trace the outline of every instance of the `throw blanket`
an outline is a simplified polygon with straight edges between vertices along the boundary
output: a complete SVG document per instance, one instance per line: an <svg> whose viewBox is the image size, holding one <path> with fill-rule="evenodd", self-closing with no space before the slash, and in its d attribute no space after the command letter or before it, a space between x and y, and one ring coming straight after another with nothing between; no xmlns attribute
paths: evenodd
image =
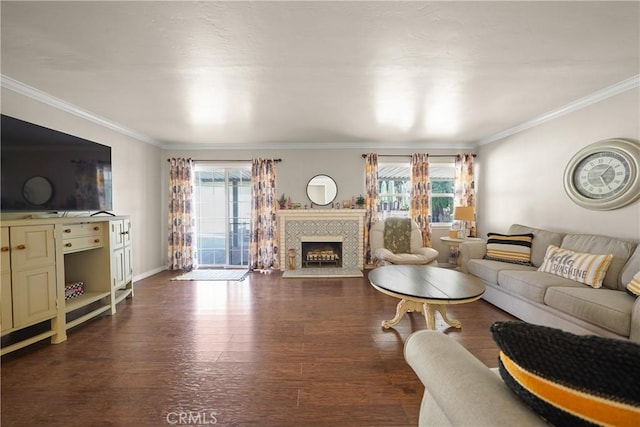
<svg viewBox="0 0 640 427"><path fill-rule="evenodd" d="M385 221L384 236L384 247L395 254L404 253L410 253L411 222L411 218L387 218Z"/></svg>

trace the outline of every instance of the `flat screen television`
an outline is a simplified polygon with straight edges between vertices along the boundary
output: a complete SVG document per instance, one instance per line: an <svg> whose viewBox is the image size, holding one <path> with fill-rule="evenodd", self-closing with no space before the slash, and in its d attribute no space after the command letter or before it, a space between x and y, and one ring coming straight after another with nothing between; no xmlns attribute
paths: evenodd
<svg viewBox="0 0 640 427"><path fill-rule="evenodd" d="M69 211L110 211L112 206L111 147L1 114L0 131L0 176L1 180L0 207L1 212L50 212L63 213Z"/></svg>

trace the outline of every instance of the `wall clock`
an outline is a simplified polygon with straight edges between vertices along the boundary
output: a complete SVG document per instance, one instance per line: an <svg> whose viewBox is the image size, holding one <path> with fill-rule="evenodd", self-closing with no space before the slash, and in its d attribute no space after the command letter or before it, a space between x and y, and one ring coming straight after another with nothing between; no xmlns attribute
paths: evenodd
<svg viewBox="0 0 640 427"><path fill-rule="evenodd" d="M610 210L620 208L631 203L640 198L640 144L634 141L623 139L608 139L590 144L576 153L569 161L564 172L564 188L571 200L583 207L595 210Z"/></svg>

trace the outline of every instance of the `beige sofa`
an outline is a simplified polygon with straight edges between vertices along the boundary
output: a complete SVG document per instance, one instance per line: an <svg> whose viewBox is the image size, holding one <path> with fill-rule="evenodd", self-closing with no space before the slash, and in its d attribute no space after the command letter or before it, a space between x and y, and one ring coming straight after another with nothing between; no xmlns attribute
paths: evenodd
<svg viewBox="0 0 640 427"><path fill-rule="evenodd" d="M546 422L536 414L515 394L504 383L495 369L489 369L458 343L448 336L437 331L421 330L410 335L406 341L404 351L405 359L425 386L419 417L419 426L517 426L521 427L532 426L549 426Z"/></svg>
<svg viewBox="0 0 640 427"><path fill-rule="evenodd" d="M622 338L640 342L640 300L626 293L625 286L640 269L640 246L635 242L603 236L584 234L563 233L515 224L504 234L515 234L534 233L531 250L532 266L528 266L484 259L486 251L486 241L468 241L459 245L461 269L480 278L486 285L484 299L524 321L557 328L577 334L593 334L606 337ZM601 288L595 289L580 283L548 273L536 271L543 261L547 247L551 244L574 251L598 254L613 253L613 259L608 269Z"/></svg>

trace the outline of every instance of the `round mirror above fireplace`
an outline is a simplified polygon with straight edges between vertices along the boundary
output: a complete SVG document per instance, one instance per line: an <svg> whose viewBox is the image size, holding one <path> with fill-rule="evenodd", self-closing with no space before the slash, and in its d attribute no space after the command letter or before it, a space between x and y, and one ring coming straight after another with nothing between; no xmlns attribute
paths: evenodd
<svg viewBox="0 0 640 427"><path fill-rule="evenodd" d="M323 206L329 205L335 200L337 193L337 186L334 180L330 176L319 174L310 179L307 185L307 195L311 202L316 205Z"/></svg>
<svg viewBox="0 0 640 427"><path fill-rule="evenodd" d="M45 177L39 176L33 176L26 181L23 186L23 197L28 203L34 206L41 206L50 201L53 195L53 187L51 181Z"/></svg>

